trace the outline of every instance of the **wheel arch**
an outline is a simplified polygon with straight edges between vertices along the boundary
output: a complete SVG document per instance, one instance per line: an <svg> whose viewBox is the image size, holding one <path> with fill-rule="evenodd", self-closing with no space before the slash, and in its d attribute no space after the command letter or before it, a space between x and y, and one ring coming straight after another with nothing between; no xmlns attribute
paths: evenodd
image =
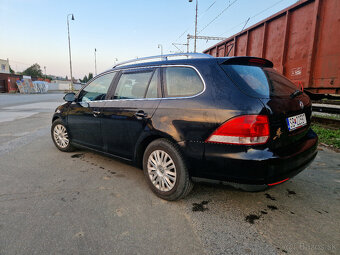
<svg viewBox="0 0 340 255"><path fill-rule="evenodd" d="M55 120L60 119L61 119L61 117L56 115L54 117L53 115L52 122L52 124Z"/></svg>
<svg viewBox="0 0 340 255"><path fill-rule="evenodd" d="M150 143L158 139L162 139L163 138L168 140L177 145L178 145L178 143L175 139L168 135L163 133L152 133L146 135L146 134L142 136L141 137L136 144L137 144L135 149L134 156L134 164L138 167L142 169L143 167L143 157L145 150Z"/></svg>

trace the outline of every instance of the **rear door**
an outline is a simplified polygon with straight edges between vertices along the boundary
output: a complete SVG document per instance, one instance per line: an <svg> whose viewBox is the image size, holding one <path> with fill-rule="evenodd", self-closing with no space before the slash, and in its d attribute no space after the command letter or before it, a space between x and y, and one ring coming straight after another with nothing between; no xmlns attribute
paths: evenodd
<svg viewBox="0 0 340 255"><path fill-rule="evenodd" d="M270 145L273 149L283 147L297 142L306 135L311 123L311 101L307 95L298 90L296 86L283 76L273 70L265 70L266 74L272 85L272 86L278 88L273 90L269 97L261 99L261 100L270 112L271 135L272 139Z"/></svg>
<svg viewBox="0 0 340 255"><path fill-rule="evenodd" d="M85 88L81 90L77 97L76 101L70 104L67 121L69 130L71 135L72 141L85 146L100 150L103 150L103 139L101 131L101 122L102 112L106 101L105 100L106 95L116 73L112 72L113 73L107 73L96 78L89 83Z"/></svg>
<svg viewBox="0 0 340 255"><path fill-rule="evenodd" d="M150 129L148 126L152 125L151 119L156 109L160 102L161 95L160 90L160 73L159 68L141 68L143 69L123 70L116 82L115 88L109 97L110 99L105 106L102 122L102 129L106 151L117 156L127 159L132 159L134 154L135 146L138 139L146 129Z"/></svg>
<svg viewBox="0 0 340 255"><path fill-rule="evenodd" d="M230 65L221 65L228 75L241 90L252 97L259 98L266 108L269 116L271 137L271 141L269 145L272 149L283 147L296 142L306 135L310 125L311 115L311 103L309 97L297 88L293 83L270 67L258 65L239 65L234 64Z"/></svg>

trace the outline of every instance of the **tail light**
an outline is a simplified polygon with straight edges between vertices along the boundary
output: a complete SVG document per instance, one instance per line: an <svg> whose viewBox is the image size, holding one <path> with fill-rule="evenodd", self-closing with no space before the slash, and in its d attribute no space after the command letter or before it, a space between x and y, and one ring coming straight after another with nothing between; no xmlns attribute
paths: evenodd
<svg viewBox="0 0 340 255"><path fill-rule="evenodd" d="M207 142L229 144L254 145L265 144L268 140L270 135L269 122L268 117L264 115L243 115L241 116L235 117L229 120L216 129L210 137L205 141Z"/></svg>

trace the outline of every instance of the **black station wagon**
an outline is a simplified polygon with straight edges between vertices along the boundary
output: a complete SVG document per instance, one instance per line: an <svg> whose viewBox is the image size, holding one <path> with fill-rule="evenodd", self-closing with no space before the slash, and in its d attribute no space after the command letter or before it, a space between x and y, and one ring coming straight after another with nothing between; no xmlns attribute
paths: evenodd
<svg viewBox="0 0 340 255"><path fill-rule="evenodd" d="M306 168L316 156L318 139L310 127L311 119L311 102L308 96L297 88L294 84L274 70L271 62L265 59L249 57L216 58L203 54L183 54L150 57L124 62L94 78L76 94L68 93L64 98L67 102L56 109L51 130L52 139L60 151L72 151L76 147L88 148L132 162L139 167L143 168L146 179L153 192L163 199L176 200L186 196L193 187L193 181L204 181L211 180L264 188L284 182Z"/></svg>

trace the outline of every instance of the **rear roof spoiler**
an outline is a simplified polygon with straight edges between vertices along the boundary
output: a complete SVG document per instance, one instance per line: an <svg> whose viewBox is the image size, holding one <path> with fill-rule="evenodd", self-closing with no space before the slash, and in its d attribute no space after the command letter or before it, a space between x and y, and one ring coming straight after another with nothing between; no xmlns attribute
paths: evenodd
<svg viewBox="0 0 340 255"><path fill-rule="evenodd" d="M253 57L243 56L245 57L239 57L221 58L221 61L220 59L219 64L228 65L247 65L254 66L267 67L271 68L273 67L273 63L272 62L268 60L263 58Z"/></svg>

